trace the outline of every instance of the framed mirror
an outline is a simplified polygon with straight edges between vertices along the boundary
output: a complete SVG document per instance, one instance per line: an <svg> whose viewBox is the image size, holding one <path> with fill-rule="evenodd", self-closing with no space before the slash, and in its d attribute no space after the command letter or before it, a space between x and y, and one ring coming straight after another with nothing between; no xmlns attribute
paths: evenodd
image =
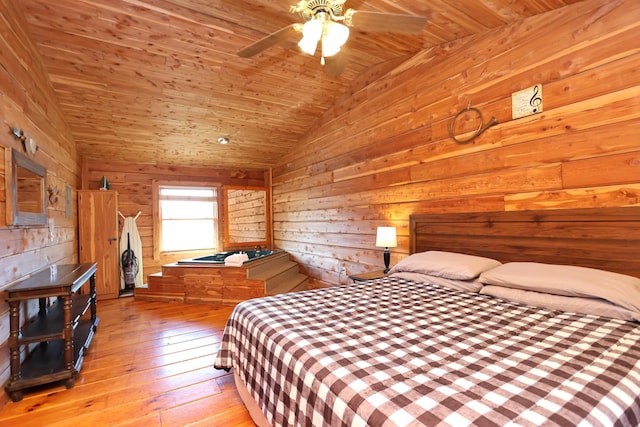
<svg viewBox="0 0 640 427"><path fill-rule="evenodd" d="M269 247L271 239L270 207L267 189L260 187L224 187L225 222L224 245L225 249L240 248L251 248L257 246Z"/></svg>
<svg viewBox="0 0 640 427"><path fill-rule="evenodd" d="M47 225L46 182L46 169L42 166L14 149L7 149L5 153L6 177L6 207L7 225Z"/></svg>

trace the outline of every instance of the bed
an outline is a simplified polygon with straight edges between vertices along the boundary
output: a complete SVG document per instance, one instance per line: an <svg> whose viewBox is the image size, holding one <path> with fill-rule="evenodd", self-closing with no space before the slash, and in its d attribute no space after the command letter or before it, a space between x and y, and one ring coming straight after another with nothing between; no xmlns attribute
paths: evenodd
<svg viewBox="0 0 640 427"><path fill-rule="evenodd" d="M637 260L640 247L640 207L427 215L413 215L410 219L410 256L394 265L389 277L345 286L292 293L246 301L237 306L229 318L214 366L219 369L232 369L239 392L257 425L294 426L418 426L640 425L640 266Z"/></svg>

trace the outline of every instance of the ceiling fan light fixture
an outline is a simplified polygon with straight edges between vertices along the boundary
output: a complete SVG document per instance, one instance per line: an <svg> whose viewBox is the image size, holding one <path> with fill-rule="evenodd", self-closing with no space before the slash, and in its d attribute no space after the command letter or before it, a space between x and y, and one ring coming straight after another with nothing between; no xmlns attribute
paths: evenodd
<svg viewBox="0 0 640 427"><path fill-rule="evenodd" d="M368 11L360 11L344 8L346 0L298 0L297 4L293 5L289 8L290 12L299 14L305 22L291 24L258 40L238 52L238 56L245 58L251 57L285 40L292 39L302 32L302 36L298 43L301 50L312 57L318 49L318 43L322 42L320 64L325 65L325 58L335 56L328 61L327 74L332 77L338 76L345 68L345 52L336 57L350 36L350 29L368 32L384 32L414 34L422 33L428 18L424 16Z"/></svg>

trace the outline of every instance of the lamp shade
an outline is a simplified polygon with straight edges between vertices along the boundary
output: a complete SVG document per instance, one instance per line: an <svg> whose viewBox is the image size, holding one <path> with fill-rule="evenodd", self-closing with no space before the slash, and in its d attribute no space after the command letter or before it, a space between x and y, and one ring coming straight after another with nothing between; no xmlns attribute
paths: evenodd
<svg viewBox="0 0 640 427"><path fill-rule="evenodd" d="M304 37L308 37L318 42L322 36L323 32L323 22L314 19L306 22L303 26L302 32Z"/></svg>
<svg viewBox="0 0 640 427"><path fill-rule="evenodd" d="M298 44L298 45L303 52L308 54L312 56L314 55L317 48L318 41L314 40L309 37L303 36L303 37Z"/></svg>
<svg viewBox="0 0 640 427"><path fill-rule="evenodd" d="M396 231L396 227L377 227L376 242L376 247L396 247L397 245Z"/></svg>
<svg viewBox="0 0 640 427"><path fill-rule="evenodd" d="M341 47L347 40L349 36L349 29L347 26L331 21L325 22L325 30L322 39L322 52L324 57L329 57L334 55L339 52Z"/></svg>
<svg viewBox="0 0 640 427"><path fill-rule="evenodd" d="M328 43L326 37L322 39L322 56L325 57L329 57L333 56L339 52L340 51L340 47L334 44Z"/></svg>
<svg viewBox="0 0 640 427"><path fill-rule="evenodd" d="M303 37L298 44L302 51L308 54L313 56L316 50L317 45L323 34L323 28L324 26L322 22L314 19L306 22L303 26L302 33L303 33Z"/></svg>

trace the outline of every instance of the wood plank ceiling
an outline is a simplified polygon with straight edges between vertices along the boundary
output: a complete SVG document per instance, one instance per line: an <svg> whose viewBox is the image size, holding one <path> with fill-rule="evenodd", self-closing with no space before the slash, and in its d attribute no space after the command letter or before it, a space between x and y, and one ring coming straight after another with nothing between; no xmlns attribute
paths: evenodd
<svg viewBox="0 0 640 427"><path fill-rule="evenodd" d="M33 39L40 53L64 112L81 156L98 160L166 165L259 168L273 166L293 148L324 111L337 101L422 49L474 34L578 1L574 0L348 0L344 7L359 10L422 15L428 18L426 28L418 35L361 32L353 30L344 50L347 60L346 70L338 77L327 77L317 55L313 57L301 53L296 45L297 39L282 43L248 59L237 57L237 51L268 34L303 19L288 10L295 0L21 0ZM217 143L218 137L227 137L231 142L224 146Z"/></svg>

